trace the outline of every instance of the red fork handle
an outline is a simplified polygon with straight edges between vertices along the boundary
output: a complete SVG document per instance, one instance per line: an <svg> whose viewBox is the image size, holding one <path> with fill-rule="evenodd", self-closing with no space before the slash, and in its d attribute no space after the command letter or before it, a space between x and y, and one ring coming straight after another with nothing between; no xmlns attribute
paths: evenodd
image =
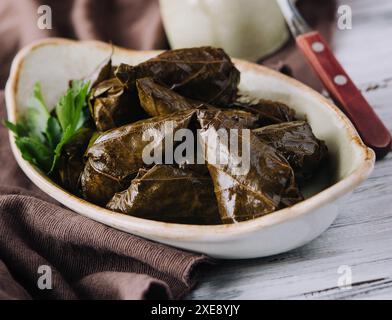
<svg viewBox="0 0 392 320"><path fill-rule="evenodd" d="M296 40L298 46L319 77L333 99L353 123L366 145L373 149L379 159L385 156L391 149L391 134L347 74L334 55L326 42L320 34L316 31L298 36Z"/></svg>

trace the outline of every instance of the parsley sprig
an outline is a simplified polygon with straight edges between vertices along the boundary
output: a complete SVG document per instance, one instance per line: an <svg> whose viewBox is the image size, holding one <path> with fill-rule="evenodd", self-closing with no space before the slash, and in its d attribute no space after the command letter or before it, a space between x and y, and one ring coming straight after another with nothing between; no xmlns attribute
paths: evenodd
<svg viewBox="0 0 392 320"><path fill-rule="evenodd" d="M43 97L40 83L35 83L32 96L28 102L27 113L15 124L5 120L5 126L15 134L15 142L21 153L23 158L49 174L53 173L57 166L64 145L71 140L86 123L89 117L87 104L86 102L89 91L89 83L84 81L72 81L70 86L65 95L61 97L55 108L54 112L50 113Z"/></svg>

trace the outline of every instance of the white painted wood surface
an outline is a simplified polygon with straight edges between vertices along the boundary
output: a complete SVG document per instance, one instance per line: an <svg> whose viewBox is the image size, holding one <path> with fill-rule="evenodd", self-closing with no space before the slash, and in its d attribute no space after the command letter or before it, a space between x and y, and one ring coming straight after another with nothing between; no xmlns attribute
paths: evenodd
<svg viewBox="0 0 392 320"><path fill-rule="evenodd" d="M375 170L371 177L352 194L340 203L340 215L331 228L320 237L304 247L278 256L254 260L221 262L201 278L199 286L186 298L191 299L371 299L392 299L392 153L384 160L377 162ZM337 31L333 44L336 55L390 130L392 130L392 0L344 0L340 3L350 5L353 11L353 30ZM338 281L341 276L338 272L339 266L350 266L352 273L352 288L339 288Z"/></svg>

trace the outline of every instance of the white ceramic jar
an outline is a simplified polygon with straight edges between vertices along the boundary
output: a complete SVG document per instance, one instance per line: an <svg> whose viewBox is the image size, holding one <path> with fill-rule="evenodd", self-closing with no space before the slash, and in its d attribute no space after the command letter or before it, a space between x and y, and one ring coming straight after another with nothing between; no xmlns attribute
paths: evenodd
<svg viewBox="0 0 392 320"><path fill-rule="evenodd" d="M166 32L172 48L179 48L208 45L224 48L231 56L254 61L275 51L288 39L289 34L279 8L275 0L160 0L161 11Z"/></svg>

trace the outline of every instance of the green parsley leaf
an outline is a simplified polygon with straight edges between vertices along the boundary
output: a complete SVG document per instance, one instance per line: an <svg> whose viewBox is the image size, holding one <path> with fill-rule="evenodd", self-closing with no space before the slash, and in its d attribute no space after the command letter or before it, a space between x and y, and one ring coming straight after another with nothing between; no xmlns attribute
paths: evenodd
<svg viewBox="0 0 392 320"><path fill-rule="evenodd" d="M52 164L53 154L52 150L47 145L43 143L36 137L17 137L15 141L16 144L20 150L24 159L34 164L47 173L50 169Z"/></svg>
<svg viewBox="0 0 392 320"><path fill-rule="evenodd" d="M82 81L72 81L71 86L67 92L60 100L56 107L56 114L62 130L62 135L60 140L54 150L54 157L50 173L56 168L63 146L72 139L79 129L83 127L87 119L86 113L82 111L88 107L86 102L89 90L89 83Z"/></svg>
<svg viewBox="0 0 392 320"><path fill-rule="evenodd" d="M4 126L8 128L11 131L17 136L27 136L28 134L28 132L26 128L26 123L25 125L24 121L19 121L18 123L14 124L13 123L6 120L4 120Z"/></svg>
<svg viewBox="0 0 392 320"><path fill-rule="evenodd" d="M44 133L46 130L47 125L50 115L42 94L41 87L40 83L35 83L33 90L33 95L29 100L27 106L27 113L26 117L28 120L27 124L29 129L30 135L34 136L38 138L43 142L45 141Z"/></svg>
<svg viewBox="0 0 392 320"><path fill-rule="evenodd" d="M21 152L23 158L50 174L55 170L64 145L69 142L86 123L88 120L89 114L86 101L89 93L89 83L82 81L72 81L70 87L65 94L59 100L55 108L55 114L51 116L42 94L41 86L38 82L34 85L32 97L28 101L26 116L20 120L15 124L8 121L4 121L4 125L15 134L15 142Z"/></svg>
<svg viewBox="0 0 392 320"><path fill-rule="evenodd" d="M54 150L59 142L60 142L62 135L62 130L60 126L59 121L54 116L50 116L47 122L47 126L46 128L45 135L52 149Z"/></svg>

